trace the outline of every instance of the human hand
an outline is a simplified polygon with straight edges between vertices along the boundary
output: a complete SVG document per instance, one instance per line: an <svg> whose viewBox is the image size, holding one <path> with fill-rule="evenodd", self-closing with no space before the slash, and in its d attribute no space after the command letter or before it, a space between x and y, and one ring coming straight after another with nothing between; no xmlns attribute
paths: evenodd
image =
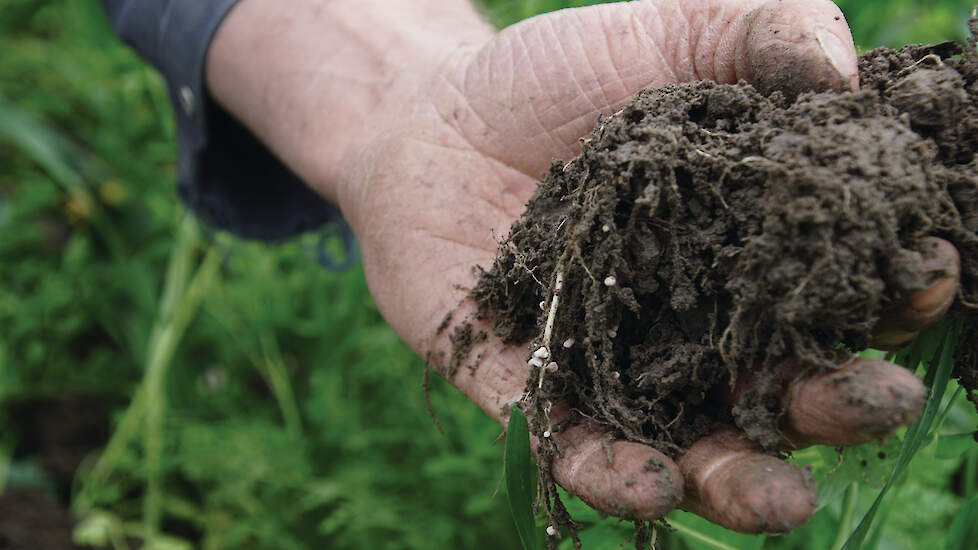
<svg viewBox="0 0 978 550"><path fill-rule="evenodd" d="M487 323L473 319L474 307L464 296L474 282L473 266L491 266L498 240L519 215L552 157L570 159L599 115L616 112L640 88L703 78L726 82L748 79L762 88L841 89L857 87L855 54L846 24L837 8L827 1L662 0L593 6L536 17L494 34L464 10L453 10L444 31L455 25L468 31L453 41L421 38L424 63L404 62L415 73L391 69L381 81L394 89L358 111L361 122L318 121L313 84L299 96L285 90L294 112L266 104L262 118L218 89L228 83L211 79L218 95L306 179L339 205L360 240L367 279L378 307L398 334L483 410L502 423L509 405L521 399L527 375L524 346L507 346L492 337ZM602 429L585 423L571 426L554 435L565 453L551 465L558 483L604 512L642 519L659 518L677 505L741 532L785 532L803 523L813 511L814 495L810 475L762 452L732 428L722 428L693 445L675 463L649 447L626 441L613 441L614 465L607 463ZM917 416L925 391L919 380L903 368L877 361L857 360L822 376L793 382L785 393L785 447L795 448L814 443L851 445L882 437ZM935 274L933 286L914 295L884 323L877 342L895 347L947 310L957 287L957 252L945 242L938 240L926 267ZM474 367L450 374L452 330L438 331L443 318L450 312L491 335L471 348ZM340 126L350 137L339 141L328 127ZM644 467L651 458L665 466L653 472ZM796 373L786 365L784 376L792 380Z"/></svg>

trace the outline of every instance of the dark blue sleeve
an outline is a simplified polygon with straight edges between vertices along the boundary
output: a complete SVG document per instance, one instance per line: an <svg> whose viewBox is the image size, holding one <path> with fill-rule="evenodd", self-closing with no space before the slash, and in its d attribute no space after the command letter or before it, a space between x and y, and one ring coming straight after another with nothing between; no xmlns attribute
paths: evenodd
<svg viewBox="0 0 978 550"><path fill-rule="evenodd" d="M276 241L335 222L349 252L353 244L353 238L338 210L309 188L265 147L242 125L212 100L205 91L203 74L206 52L216 29L238 0L102 0L102 4L117 34L159 70L165 78L176 118L179 196L197 216L210 224L245 238Z"/></svg>

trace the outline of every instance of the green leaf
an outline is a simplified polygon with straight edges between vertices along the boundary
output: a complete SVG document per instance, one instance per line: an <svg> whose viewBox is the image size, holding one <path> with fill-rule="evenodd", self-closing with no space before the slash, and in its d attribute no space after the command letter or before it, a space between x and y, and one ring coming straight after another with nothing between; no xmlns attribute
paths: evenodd
<svg viewBox="0 0 978 550"><path fill-rule="evenodd" d="M964 505L961 510L957 513L951 525L946 545L944 550L968 550L972 548L975 540L978 540L978 496Z"/></svg>
<svg viewBox="0 0 978 550"><path fill-rule="evenodd" d="M895 438L889 438L882 443L872 442L844 449L840 454L834 448L822 446L817 448L825 463L832 469L820 479L818 487L818 510L840 499L852 482L857 482L879 488L884 486L889 477L899 452L899 441Z"/></svg>
<svg viewBox="0 0 978 550"><path fill-rule="evenodd" d="M931 388L923 413L916 423L907 430L895 467L888 480L855 530L843 546L843 550L858 550L862 545L871 527L882 500L894 483L906 470L913 457L927 439L931 428L937 415L946 389L950 380L950 374L953 367L953 350L960 325L941 322L927 330L920 336L928 340L937 339L943 333L939 346L930 358L924 382ZM932 360L938 358L937 364Z"/></svg>
<svg viewBox="0 0 978 550"><path fill-rule="evenodd" d="M973 432L967 432L958 434L942 435L938 440L936 454L937 458L944 459L956 458L964 454L975 441Z"/></svg>
<svg viewBox="0 0 978 550"><path fill-rule="evenodd" d="M72 536L72 540L75 544L88 546L103 547L108 545L115 539L120 537L122 528L120 520L112 514L102 511L94 511L85 517L75 526Z"/></svg>
<svg viewBox="0 0 978 550"><path fill-rule="evenodd" d="M49 127L22 110L0 98L0 142L9 143L35 162L50 174L52 178L68 190L81 186L81 177L71 165L70 157L79 155L70 142Z"/></svg>
<svg viewBox="0 0 978 550"><path fill-rule="evenodd" d="M674 548L667 541L678 539L682 541L682 546L691 550L758 550L764 547L767 537L763 535L751 535L736 533L719 526L691 513L680 510L674 510L667 515L666 520L674 532L667 534L664 529L659 532L666 537L664 544L666 548ZM598 548L613 548L608 545Z"/></svg>
<svg viewBox="0 0 978 550"><path fill-rule="evenodd" d="M505 440L504 464L505 480L510 510L518 533L523 545L524 550L534 550L538 549L532 506L533 492L531 460L528 428L526 419L520 410L514 405L511 409Z"/></svg>
<svg viewBox="0 0 978 550"><path fill-rule="evenodd" d="M684 541L693 544L695 548L702 548L708 550L737 550L735 547L731 546L696 529L674 520L670 520L669 525L679 534L683 536Z"/></svg>
<svg viewBox="0 0 978 550"><path fill-rule="evenodd" d="M190 542L173 537L165 536L156 536L145 543L143 547L146 550L192 550L193 546Z"/></svg>
<svg viewBox="0 0 978 550"><path fill-rule="evenodd" d="M596 550L621 548L624 542L634 535L634 527L627 523L621 522L616 523L610 519L601 523L589 526L578 532L582 548ZM573 550L573 540L568 536L560 543L559 550Z"/></svg>

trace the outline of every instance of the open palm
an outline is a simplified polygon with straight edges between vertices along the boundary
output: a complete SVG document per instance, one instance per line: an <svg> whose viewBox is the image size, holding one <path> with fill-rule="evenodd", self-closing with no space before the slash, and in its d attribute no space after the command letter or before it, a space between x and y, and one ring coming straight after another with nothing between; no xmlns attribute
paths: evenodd
<svg viewBox="0 0 978 550"><path fill-rule="evenodd" d="M374 133L375 139L353 162L336 197L360 241L369 287L384 316L407 343L492 417L503 423L509 405L521 399L526 377L526 348L504 345L491 336L475 345L470 354L483 357L476 367L449 374L452 330L438 330L448 312L491 334L487 324L470 318L475 306L464 298L475 280L474 266L490 267L498 242L522 211L540 176L554 157L566 160L580 151L579 139L591 129L600 114L613 114L640 88L697 79L733 82L743 78L763 89L844 89L857 87L855 53L846 23L835 6L827 1L700 1L661 0L602 5L558 12L534 18L453 51L392 108ZM607 463L601 430L585 423L571 426L556 435L565 453L552 464L555 477L564 487L605 512L647 519L660 517L679 505L731 528L747 532L784 532L806 521L814 508L814 491L809 474L760 451L732 428L722 428L697 443L674 463L650 447L623 441L613 442L614 465ZM915 417L923 400L923 385L904 369L885 363L860 360L833 373L793 385L785 396L791 445L818 443L850 445L881 437ZM894 330L880 338L897 345L945 311L956 288L956 251L941 241L935 248L934 272L948 273L899 315ZM878 394L883 409L860 410L837 399L846 385ZM667 467L655 472L644 468L650 458L660 459Z"/></svg>

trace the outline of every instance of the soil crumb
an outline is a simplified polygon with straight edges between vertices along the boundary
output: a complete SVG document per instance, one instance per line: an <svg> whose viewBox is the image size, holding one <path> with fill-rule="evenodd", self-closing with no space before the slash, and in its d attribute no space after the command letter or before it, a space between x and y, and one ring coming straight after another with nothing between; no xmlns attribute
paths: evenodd
<svg viewBox="0 0 978 550"><path fill-rule="evenodd" d="M643 90L623 110L599 122L580 155L568 163L554 162L500 249L493 267L482 275L472 295L504 341L547 347L550 367L532 366L527 385L531 429L538 435L550 428L547 404L559 402L607 427L617 437L648 444L673 457L719 424L733 422L768 451L777 452L781 382L772 368L790 358L808 369L831 369L854 352L865 348L882 313L929 282L919 268L927 235L947 239L959 249L962 260L961 290L949 316L964 323L954 373L974 397L978 379L978 65L973 45L965 55L957 43L873 50L860 57L861 91L849 93L807 93L791 102L778 92L765 96L746 83L731 85L700 82ZM756 383L734 403L726 399L738 374L747 373Z"/></svg>

